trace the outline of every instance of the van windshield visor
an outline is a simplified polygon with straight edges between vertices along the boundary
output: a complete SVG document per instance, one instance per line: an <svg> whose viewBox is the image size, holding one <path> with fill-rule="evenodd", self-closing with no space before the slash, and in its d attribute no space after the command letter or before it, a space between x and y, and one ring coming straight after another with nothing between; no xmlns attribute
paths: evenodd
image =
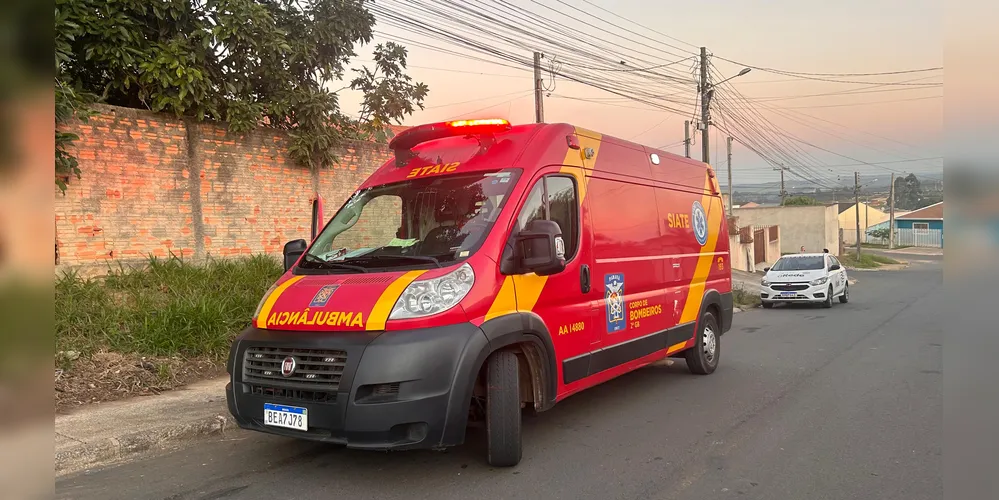
<svg viewBox="0 0 999 500"><path fill-rule="evenodd" d="M476 251L490 231L519 176L519 170L509 169L500 171L436 176L365 188L354 193L323 230L300 262L299 267L309 269L327 269L331 272L348 273L363 269L410 268L419 267L426 268L441 267L466 258Z"/></svg>
<svg viewBox="0 0 999 500"><path fill-rule="evenodd" d="M770 270L777 271L790 271L819 270L824 269L825 265L823 256L786 256L779 259Z"/></svg>

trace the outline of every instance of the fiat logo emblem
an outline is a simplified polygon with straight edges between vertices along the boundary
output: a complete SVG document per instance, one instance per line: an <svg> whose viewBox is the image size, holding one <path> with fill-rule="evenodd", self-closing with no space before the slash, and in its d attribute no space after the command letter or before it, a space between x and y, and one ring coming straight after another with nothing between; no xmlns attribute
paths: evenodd
<svg viewBox="0 0 999 500"><path fill-rule="evenodd" d="M285 377L289 377L293 375L296 369L297 365L296 358L289 356L284 359L281 364L281 375Z"/></svg>

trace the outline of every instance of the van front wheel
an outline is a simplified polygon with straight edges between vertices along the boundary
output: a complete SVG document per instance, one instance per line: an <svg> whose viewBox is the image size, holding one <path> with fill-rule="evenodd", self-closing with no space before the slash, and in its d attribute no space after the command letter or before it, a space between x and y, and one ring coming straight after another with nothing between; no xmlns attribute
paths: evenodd
<svg viewBox="0 0 999 500"><path fill-rule="evenodd" d="M510 467L518 464L522 457L521 414L519 382L519 364L517 355L511 352L501 351L493 354L487 362L486 423L488 463L493 466L502 467Z"/></svg>
<svg viewBox="0 0 999 500"><path fill-rule="evenodd" d="M699 328L694 346L685 352L685 358L689 371L694 374L705 375L713 373L717 367L720 354L720 345L719 330L717 320L712 312L706 311L699 322Z"/></svg>

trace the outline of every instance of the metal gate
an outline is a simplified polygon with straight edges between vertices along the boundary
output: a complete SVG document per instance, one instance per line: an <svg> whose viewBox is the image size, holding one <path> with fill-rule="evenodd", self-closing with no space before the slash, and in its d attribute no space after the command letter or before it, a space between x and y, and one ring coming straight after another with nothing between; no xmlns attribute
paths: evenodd
<svg viewBox="0 0 999 500"><path fill-rule="evenodd" d="M759 227L754 229L753 239L754 247L754 263L757 264L766 262L766 256L768 236L766 228Z"/></svg>

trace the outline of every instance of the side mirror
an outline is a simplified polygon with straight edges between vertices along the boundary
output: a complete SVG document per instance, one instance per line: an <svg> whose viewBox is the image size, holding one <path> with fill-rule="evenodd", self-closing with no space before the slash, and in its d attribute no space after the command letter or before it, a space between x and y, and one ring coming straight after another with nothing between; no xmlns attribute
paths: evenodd
<svg viewBox="0 0 999 500"><path fill-rule="evenodd" d="M286 243L283 249L283 254L284 270L287 271L295 264L306 250L308 245L304 239L298 239Z"/></svg>
<svg viewBox="0 0 999 500"><path fill-rule="evenodd" d="M768 267L765 267L763 270L764 273L770 272L768 271L772 268Z"/></svg>
<svg viewBox="0 0 999 500"><path fill-rule="evenodd" d="M518 234L516 242L521 269L527 272L533 272L540 276L552 275L560 272L565 269L565 246L560 227L556 222L545 220L535 220L528 224L527 228Z"/></svg>
<svg viewBox="0 0 999 500"><path fill-rule="evenodd" d="M831 271L841 270L841 266L838 264L834 264L829 267L830 272Z"/></svg>

